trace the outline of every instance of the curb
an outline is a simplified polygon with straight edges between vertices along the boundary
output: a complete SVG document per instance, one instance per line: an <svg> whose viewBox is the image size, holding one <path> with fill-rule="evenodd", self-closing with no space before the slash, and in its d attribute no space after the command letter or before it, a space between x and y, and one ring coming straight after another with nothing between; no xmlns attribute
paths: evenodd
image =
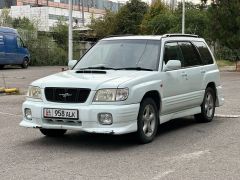
<svg viewBox="0 0 240 180"><path fill-rule="evenodd" d="M0 88L0 94L14 94L19 93L19 89L17 88Z"/></svg>

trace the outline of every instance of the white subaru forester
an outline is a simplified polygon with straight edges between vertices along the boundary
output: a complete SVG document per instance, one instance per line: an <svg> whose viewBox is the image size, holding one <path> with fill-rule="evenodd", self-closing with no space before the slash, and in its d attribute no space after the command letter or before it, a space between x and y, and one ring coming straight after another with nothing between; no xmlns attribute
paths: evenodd
<svg viewBox="0 0 240 180"><path fill-rule="evenodd" d="M152 141L156 134L159 125L172 119L192 115L200 122L209 122L213 119L215 111L215 107L221 106L224 101L220 79L219 70L212 54L204 39L194 35L168 34L161 36L133 36L111 37L105 38L101 40L88 51L78 62L73 60L68 63L71 70L62 72L34 81L29 87L27 98L22 107L23 113L23 119L20 125L25 127L34 128L39 128L42 133L47 136L59 136L64 134L68 130L79 130L92 133L122 134L135 132L141 143L147 143Z"/></svg>

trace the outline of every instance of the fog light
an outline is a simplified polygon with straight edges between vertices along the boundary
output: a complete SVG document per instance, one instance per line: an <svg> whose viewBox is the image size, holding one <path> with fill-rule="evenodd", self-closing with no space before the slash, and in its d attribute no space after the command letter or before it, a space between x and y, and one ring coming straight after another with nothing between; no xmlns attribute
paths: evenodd
<svg viewBox="0 0 240 180"><path fill-rule="evenodd" d="M98 120L100 124L105 125L111 125L113 122L112 114L110 113L99 113L98 116Z"/></svg>
<svg viewBox="0 0 240 180"><path fill-rule="evenodd" d="M27 108L24 109L25 117L27 120L32 120L32 116L31 109Z"/></svg>

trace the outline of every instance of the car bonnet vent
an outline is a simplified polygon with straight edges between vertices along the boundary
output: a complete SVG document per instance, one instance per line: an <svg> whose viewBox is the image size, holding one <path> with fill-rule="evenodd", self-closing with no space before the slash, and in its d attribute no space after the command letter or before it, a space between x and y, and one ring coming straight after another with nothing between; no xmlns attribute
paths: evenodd
<svg viewBox="0 0 240 180"><path fill-rule="evenodd" d="M100 71L92 70L94 71L90 70L81 70L74 72L76 73L89 74L106 74L106 71Z"/></svg>

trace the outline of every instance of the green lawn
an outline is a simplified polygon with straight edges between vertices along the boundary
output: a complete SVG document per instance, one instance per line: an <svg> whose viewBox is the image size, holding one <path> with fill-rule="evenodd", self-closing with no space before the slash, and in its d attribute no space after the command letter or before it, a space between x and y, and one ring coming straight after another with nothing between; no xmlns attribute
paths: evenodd
<svg viewBox="0 0 240 180"><path fill-rule="evenodd" d="M217 63L219 67L230 66L235 66L236 65L235 62L227 60L216 60Z"/></svg>

